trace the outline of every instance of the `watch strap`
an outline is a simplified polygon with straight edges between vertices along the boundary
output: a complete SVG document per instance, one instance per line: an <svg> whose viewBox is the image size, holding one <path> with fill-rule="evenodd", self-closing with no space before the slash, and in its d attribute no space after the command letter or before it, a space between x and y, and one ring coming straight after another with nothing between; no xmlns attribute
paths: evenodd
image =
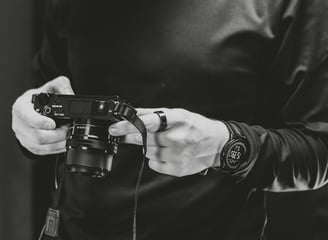
<svg viewBox="0 0 328 240"><path fill-rule="evenodd" d="M222 149L221 153L220 154L220 165L219 170L223 172L228 174L232 174L237 171L239 170L239 168L245 160L246 156L248 152L248 148L246 138L241 132L236 125L230 122L224 121L222 121L226 126L229 132L229 139Z"/></svg>

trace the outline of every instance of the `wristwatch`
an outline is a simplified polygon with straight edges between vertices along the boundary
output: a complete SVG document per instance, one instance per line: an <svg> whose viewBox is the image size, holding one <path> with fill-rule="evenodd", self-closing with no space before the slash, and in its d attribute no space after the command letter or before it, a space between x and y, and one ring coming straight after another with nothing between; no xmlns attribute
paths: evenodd
<svg viewBox="0 0 328 240"><path fill-rule="evenodd" d="M229 134L229 139L227 143L223 146L220 156L220 165L219 170L220 170L225 173L233 173L238 171L243 163L247 161L249 149L248 144L248 143L245 136L241 134L241 133L237 126L230 122L222 121L226 126L228 128Z"/></svg>

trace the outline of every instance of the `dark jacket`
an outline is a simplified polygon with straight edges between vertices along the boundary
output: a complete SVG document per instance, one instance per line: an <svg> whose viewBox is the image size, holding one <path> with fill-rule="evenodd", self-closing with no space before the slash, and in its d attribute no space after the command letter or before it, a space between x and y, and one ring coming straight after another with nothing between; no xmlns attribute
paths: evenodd
<svg viewBox="0 0 328 240"><path fill-rule="evenodd" d="M210 118L235 121L249 141L253 168L243 181L235 183L234 179L211 170L206 177L198 175L179 178L159 174L146 167L142 180L138 210L138 239L259 239L264 230L263 192L254 189L277 191L318 188L327 181L328 147L328 2L316 0L233 0L206 0L126 1L56 0L49 4L43 44L36 60L38 79L36 87L60 75L70 76L76 94L119 95L133 103L137 107L163 107L182 108L205 115ZM74 239L131 239L132 231L133 201L137 176L141 158L141 149L134 146L120 146L116 166L106 180L98 180L66 173L61 202L61 233L65 240ZM258 222L251 221L255 215L260 217Z"/></svg>

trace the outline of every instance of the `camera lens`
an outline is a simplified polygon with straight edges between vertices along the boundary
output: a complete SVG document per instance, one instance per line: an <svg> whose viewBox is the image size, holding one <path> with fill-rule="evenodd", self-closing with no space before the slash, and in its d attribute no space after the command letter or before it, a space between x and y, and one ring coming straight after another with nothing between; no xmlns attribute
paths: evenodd
<svg viewBox="0 0 328 240"><path fill-rule="evenodd" d="M113 122L87 119L77 119L73 122L66 145L67 153L66 165L70 172L99 178L103 178L107 176L112 167L113 156L117 153L117 139L108 135L108 127Z"/></svg>

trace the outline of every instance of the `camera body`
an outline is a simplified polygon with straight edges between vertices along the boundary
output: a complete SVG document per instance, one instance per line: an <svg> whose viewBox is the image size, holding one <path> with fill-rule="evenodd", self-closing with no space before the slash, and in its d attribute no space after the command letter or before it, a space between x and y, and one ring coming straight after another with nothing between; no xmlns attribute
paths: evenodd
<svg viewBox="0 0 328 240"><path fill-rule="evenodd" d="M97 96L75 95L65 95L57 94L41 93L32 95L32 101L35 111L45 116L52 118L59 125L66 123L71 124L66 143L67 154L66 159L66 165L70 172L86 175L99 178L103 178L107 176L112 167L113 160L118 150L118 138L109 135L108 131L108 127L112 124L119 121L127 120L133 123L138 118L136 110L129 104L117 96Z"/></svg>

